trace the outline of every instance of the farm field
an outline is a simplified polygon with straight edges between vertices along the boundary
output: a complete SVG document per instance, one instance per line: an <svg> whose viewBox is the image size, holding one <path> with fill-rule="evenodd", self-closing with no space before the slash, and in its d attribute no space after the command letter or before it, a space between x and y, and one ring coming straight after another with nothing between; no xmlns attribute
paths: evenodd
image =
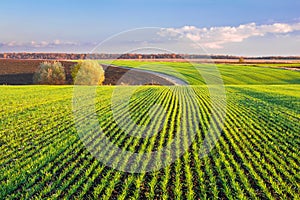
<svg viewBox="0 0 300 200"><path fill-rule="evenodd" d="M279 69L279 66L290 67L300 66L300 64L264 64L244 65L222 64L204 64L184 62L164 62L142 61L120 60L109 61L105 60L100 60L99 63L116 65L117 66L123 66L142 69L154 71L171 75L176 76L187 81L191 85L202 85L206 83L200 75L207 75L212 73L211 67L215 65L218 69L225 85L261 85L268 84L266 85L295 84L300 84L300 78L299 73L291 70L287 70Z"/></svg>
<svg viewBox="0 0 300 200"><path fill-rule="evenodd" d="M33 84L33 76L36 71L37 71L39 66L41 62L45 61L47 60L23 60L5 59L1 59L0 62L0 85L4 84L13 85L22 85ZM66 76L67 82L71 83L70 69L74 64L74 62L68 61L61 61L66 71Z"/></svg>
<svg viewBox="0 0 300 200"><path fill-rule="evenodd" d="M300 177L299 133L300 129L300 77L299 72L285 70L247 66L217 65L225 83L227 111L219 140L206 157L200 158L201 146L208 133L207 129L210 124L212 110L210 97L204 80L197 76L197 70L182 63L161 63L145 62L146 66L152 64L151 70L181 77L176 73L163 68L161 64L168 65L184 75L191 86L122 86L124 91L133 87L137 90L130 100L130 114L134 122L141 125L149 125L149 132L158 132L154 136L143 138L134 137L124 133L124 129L134 134L139 132L129 123L119 128L111 109L111 99L116 86L97 86L95 108L99 122L106 137L120 148L139 153L160 150L179 134L174 130L183 129L180 133L186 136L185 127L193 127L195 138L185 153L173 163L155 172L139 173L126 173L106 166L91 155L85 147L83 140L77 133L73 117L72 99L74 94L74 86L0 86L1 117L0 126L0 199L42 199L46 198L69 199L218 199L299 199ZM93 137L93 128L85 137L95 149L101 149L100 138ZM113 61L114 65L134 67L141 64L135 61ZM210 73L210 66L198 65L202 73ZM213 127L218 127L221 120L217 118L211 121ZM127 162L108 152L108 157L115 157L116 162ZM129 115L121 110L117 114L121 119ZM148 114L154 104L160 104L162 108L154 107L153 114ZM142 165L151 164L151 160L143 160ZM166 111L166 119L162 120L162 111ZM180 99L185 99L185 105L180 104ZM81 118L90 117L83 112ZM96 138L90 142L88 138ZM85 121L76 121L83 124ZM180 116L184 116L183 121Z"/></svg>
<svg viewBox="0 0 300 200"><path fill-rule="evenodd" d="M51 60L28 60L0 59L0 85L30 85L34 84L33 79L34 75L38 70L38 68L41 62L47 61L51 62ZM148 73L140 72L131 72L131 76L135 76L135 80L130 77L126 78L128 79L123 80L126 84L131 85L135 85L142 81L147 80L156 84L170 85L170 83L164 79L161 78ZM110 66L104 68L105 72L105 78L104 85L115 85L118 81L129 69L118 68ZM66 76L66 84L72 85L73 80L71 74L71 69L76 63L76 61L60 61L64 67Z"/></svg>

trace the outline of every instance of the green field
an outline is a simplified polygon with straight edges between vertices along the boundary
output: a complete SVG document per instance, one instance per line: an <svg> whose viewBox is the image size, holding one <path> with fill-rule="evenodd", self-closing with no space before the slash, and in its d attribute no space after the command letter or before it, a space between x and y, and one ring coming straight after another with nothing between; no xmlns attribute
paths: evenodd
<svg viewBox="0 0 300 200"><path fill-rule="evenodd" d="M130 113L123 113L121 108L117 114L121 119L130 116L136 124L149 125L148 133L157 132L154 136L143 138L131 136L124 133L124 129L132 133L139 133L129 122L122 127L118 127L111 109L111 98L116 86L99 86L96 91L95 109L101 126L105 135L113 144L128 151L142 153L160 150L179 134L188 135L183 127L193 127L195 138L187 151L173 163L155 172L139 173L127 173L108 167L92 156L77 133L73 117L72 102L74 86L0 86L1 113L0 130L0 199L42 199L46 198L69 199L203 199L299 199L300 177L299 133L300 129L300 72L277 69L243 66L217 65L225 83L227 111L220 138L209 154L203 158L199 158L202 144L208 133L209 123L215 128L219 125L220 119L211 120L211 100L204 80L197 75L197 70L184 63L142 63L152 64L152 70L178 76L174 71L164 69L161 64L168 65L185 76L187 81L194 86L122 86L124 91L133 87L137 90L130 100ZM97 145L100 139L94 137L92 130L87 133L86 137L91 146L100 151L103 146ZM141 63L133 61L114 61L115 65L135 67ZM107 157L126 165L126 159L119 157L112 152L107 152ZM204 73L210 73L210 65L196 65ZM155 103L163 108L155 108L150 116L149 111ZM143 166L151 164L151 160L140 160ZM166 113L166 120L162 120L163 109ZM185 99L185 104L181 105L179 99ZM84 111L80 117L89 117ZM187 141L183 137L183 144Z"/></svg>
<svg viewBox="0 0 300 200"><path fill-rule="evenodd" d="M213 73L212 66L216 66L218 69L225 85L267 85L274 84L272 85L289 84L300 84L300 76L298 72L288 70L278 69L281 64L272 64L268 66L273 67L278 67L276 68L266 68L267 64L264 65L262 64L258 66L251 66L219 64L214 65L210 64L205 64L173 62L162 62L140 61L113 60L115 61L99 61L99 63L110 64L135 68L145 69L167 74L172 75L185 80L192 85L201 85L206 83L201 76ZM299 66L299 64L288 64L294 66L295 65ZM168 67L166 70L166 66Z"/></svg>

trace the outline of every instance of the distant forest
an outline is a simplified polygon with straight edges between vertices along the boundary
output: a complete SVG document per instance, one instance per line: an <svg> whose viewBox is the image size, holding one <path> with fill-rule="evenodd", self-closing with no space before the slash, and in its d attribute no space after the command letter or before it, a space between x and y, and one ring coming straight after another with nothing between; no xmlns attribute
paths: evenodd
<svg viewBox="0 0 300 200"><path fill-rule="evenodd" d="M0 53L0 59L42 59L53 60L69 60L92 59L240 59L242 56L220 55L203 55L181 54L87 54L65 53ZM287 57L279 56L270 56L268 57L243 57L244 59L255 60L261 59L262 60L299 60L300 56L291 56Z"/></svg>

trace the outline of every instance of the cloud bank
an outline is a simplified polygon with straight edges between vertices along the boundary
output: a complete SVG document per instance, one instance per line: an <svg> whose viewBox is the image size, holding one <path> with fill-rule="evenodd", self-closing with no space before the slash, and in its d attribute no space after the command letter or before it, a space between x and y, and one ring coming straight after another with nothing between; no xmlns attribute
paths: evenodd
<svg viewBox="0 0 300 200"><path fill-rule="evenodd" d="M255 23L248 23L250 24L245 24L234 27L228 26L219 27L203 28L198 28L194 26L186 26L179 28L163 28L159 33L160 36L167 37L180 37L180 38L184 37L189 39L200 44L201 45L206 48L213 49L222 49L224 46L224 44L242 42L247 39L253 37L262 37L268 34L279 34L279 35L291 33L296 31L300 31L300 23L291 24L281 23L276 23L268 25L258 25Z"/></svg>
<svg viewBox="0 0 300 200"><path fill-rule="evenodd" d="M79 45L75 42L65 41L58 40L54 40L49 42L45 41L38 41L24 42L12 41L8 42L4 42L0 43L0 46L9 47L29 47L38 48L51 47L68 46L74 46Z"/></svg>
<svg viewBox="0 0 300 200"><path fill-rule="evenodd" d="M53 40L51 41L29 41L31 42L23 41L13 41L1 42L0 40L0 52L76 52L80 53L85 52L89 52L96 44L97 43L87 42L63 41L61 40Z"/></svg>

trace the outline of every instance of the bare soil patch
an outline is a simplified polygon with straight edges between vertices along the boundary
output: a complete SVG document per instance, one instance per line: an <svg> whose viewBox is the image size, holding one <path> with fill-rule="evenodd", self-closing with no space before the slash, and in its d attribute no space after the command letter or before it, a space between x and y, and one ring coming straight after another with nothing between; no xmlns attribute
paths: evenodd
<svg viewBox="0 0 300 200"><path fill-rule="evenodd" d="M33 77L38 68L40 63L46 61L54 62L51 60L24 60L4 59L0 59L0 84L15 85L28 85L33 84ZM139 85L143 84L150 85L173 85L173 83L169 81L162 77L150 73L133 70L112 66L103 66L105 73L105 78L104 85L117 85L115 84L124 85ZM66 84L72 84L73 80L70 71L71 67L77 62L67 61L60 61L65 68L66 78Z"/></svg>

